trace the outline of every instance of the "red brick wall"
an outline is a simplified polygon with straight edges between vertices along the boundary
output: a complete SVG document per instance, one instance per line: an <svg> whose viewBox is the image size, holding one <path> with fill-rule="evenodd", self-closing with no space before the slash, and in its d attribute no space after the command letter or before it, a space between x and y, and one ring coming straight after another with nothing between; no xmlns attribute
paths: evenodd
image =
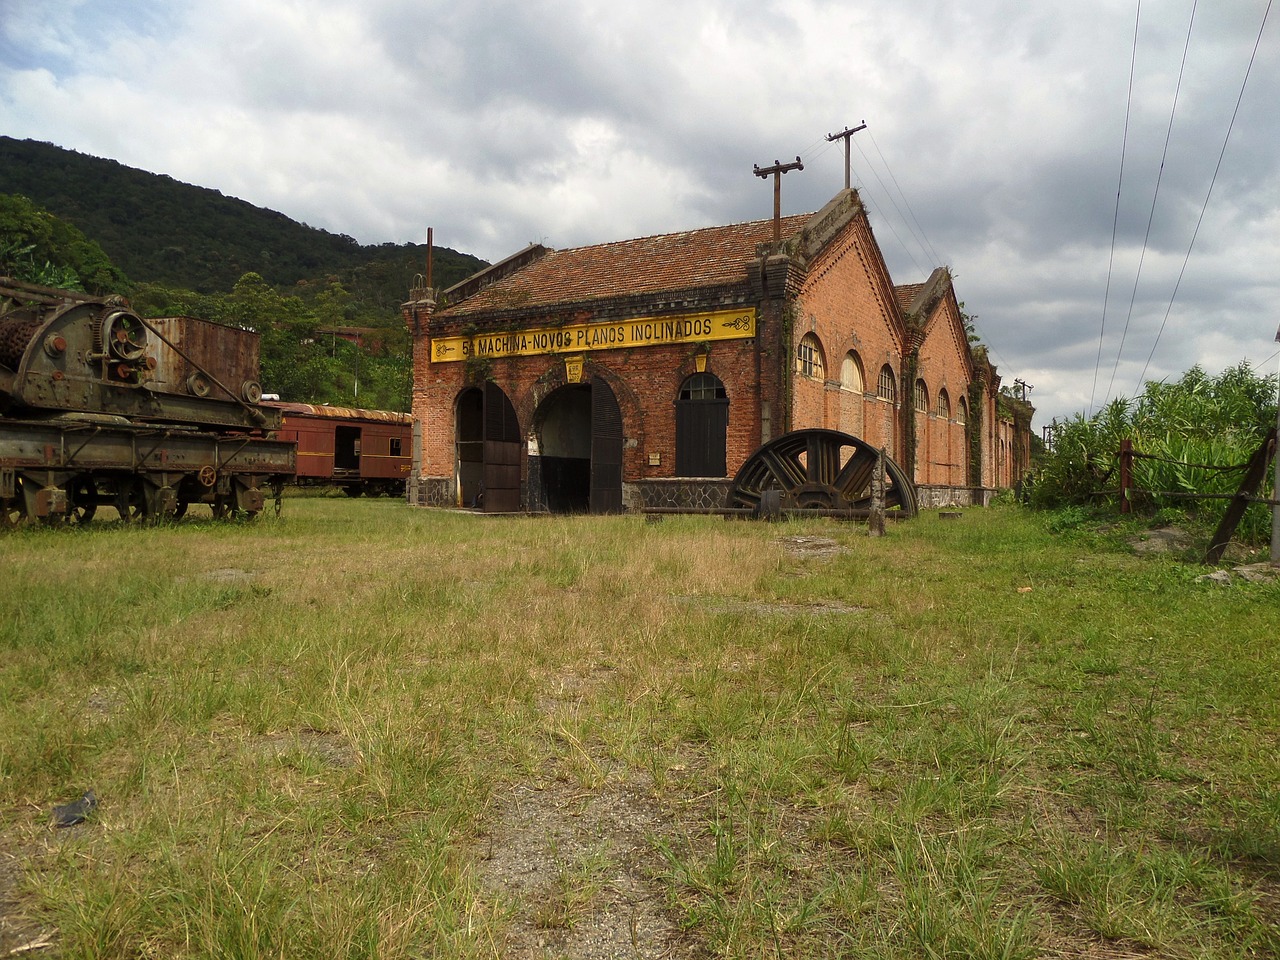
<svg viewBox="0 0 1280 960"><path fill-rule="evenodd" d="M625 481L674 477L676 468L675 402L684 379L696 372L697 346L686 344L586 352L583 381L599 376L611 386L620 404L625 439L623 471ZM779 396L781 356L779 349L781 306L773 300L758 304L757 338L710 342L705 371L721 378L730 402L726 447L726 473L731 477L762 442L762 403L769 403L774 437L783 432L778 423L783 411ZM470 386L465 362L430 363L428 336L420 332L415 342L413 413L422 423L422 477L452 477L454 472L455 412L458 395ZM564 356L544 355L493 359L486 375L505 391L516 412L522 435L528 439L537 433L534 421L541 401L565 383ZM460 332L448 327L434 331L439 336ZM651 466L650 455L656 454L660 463Z"/></svg>
<svg viewBox="0 0 1280 960"><path fill-rule="evenodd" d="M966 485L969 453L960 407L975 373L954 295L949 290L933 309L923 331L907 328L866 219L856 216L825 247L786 297L777 295L758 300L757 338L710 343L706 370L723 380L730 402L726 457L727 476L732 476L761 443L794 428L821 427L843 430L887 451L901 464L909 463L903 416L916 418L915 476L920 483ZM625 439L623 473L626 482L675 476L675 402L684 379L695 372L696 346L686 344L587 352L583 380L598 376L610 384L620 404ZM413 411L422 428L422 477L452 478L455 467L454 411L459 394L468 387L466 363L430 363L425 323L415 336ZM502 388L515 409L523 437L533 438L538 405L566 381L563 356L545 356L494 359L485 374ZM982 484L992 486L1010 476L998 459L995 387L987 386L981 415L983 436ZM909 336L920 343L916 373L927 385L929 411L914 413L913 384L901 384ZM796 349L806 333L816 337L821 346L824 371L819 379L796 373ZM844 389L840 382L843 359L851 350L860 359L862 391ZM898 385L896 404L878 399L879 370L888 363ZM937 396L944 387L950 399L951 418L936 417ZM437 318L437 335L461 334L461 320L450 325Z"/></svg>
<svg viewBox="0 0 1280 960"><path fill-rule="evenodd" d="M929 399L928 415L917 414L917 481L922 483L961 485L965 483L968 454L964 425L959 422L959 399L968 395L971 371L967 340L954 297L947 294L935 306L926 325L924 338L919 353L918 377L925 381ZM951 418L944 420L936 416L938 395L944 388L950 400Z"/></svg>
<svg viewBox="0 0 1280 960"><path fill-rule="evenodd" d="M879 370L888 361L896 373L900 370L905 333L869 229L861 218L855 218L810 266L793 311L792 356L804 335L812 333L822 346L826 379L838 384L844 357L852 350L860 360L864 381L861 395L796 375L795 428L818 427L844 430L877 447L885 447L893 459L901 461L901 432L897 407L876 398Z"/></svg>

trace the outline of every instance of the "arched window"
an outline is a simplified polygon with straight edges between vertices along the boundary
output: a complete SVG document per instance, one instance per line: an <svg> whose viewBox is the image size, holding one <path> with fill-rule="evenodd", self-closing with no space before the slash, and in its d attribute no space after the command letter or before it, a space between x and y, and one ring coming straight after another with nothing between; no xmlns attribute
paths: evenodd
<svg viewBox="0 0 1280 960"><path fill-rule="evenodd" d="M682 386L679 400L727 400L727 394L722 381L711 373L698 373L689 377Z"/></svg>
<svg viewBox="0 0 1280 960"><path fill-rule="evenodd" d="M950 419L951 412L949 396L946 388L941 388L937 396L936 411L936 417L943 419Z"/></svg>
<svg viewBox="0 0 1280 960"><path fill-rule="evenodd" d="M915 411L927 414L929 409L928 396L928 392L927 387L923 379L916 379L914 387L914 407Z"/></svg>
<svg viewBox="0 0 1280 960"><path fill-rule="evenodd" d="M676 404L676 454L675 475L683 477L724 477L726 472L726 443L729 403L723 382L711 373L695 373L686 379L681 387Z"/></svg>
<svg viewBox="0 0 1280 960"><path fill-rule="evenodd" d="M957 422L961 424L967 424L968 414L967 401L963 398L961 398L957 410Z"/></svg>
<svg viewBox="0 0 1280 960"><path fill-rule="evenodd" d="M886 364L880 369L877 394L880 399L892 402L896 402L896 385L894 373L890 365Z"/></svg>
<svg viewBox="0 0 1280 960"><path fill-rule="evenodd" d="M841 373L841 389L857 393L862 393L864 388L864 379L861 361L855 351L849 351L845 356L842 362Z"/></svg>
<svg viewBox="0 0 1280 960"><path fill-rule="evenodd" d="M824 379L825 369L822 347L817 337L810 332L804 336L797 347L796 360L796 372L805 377L815 379Z"/></svg>

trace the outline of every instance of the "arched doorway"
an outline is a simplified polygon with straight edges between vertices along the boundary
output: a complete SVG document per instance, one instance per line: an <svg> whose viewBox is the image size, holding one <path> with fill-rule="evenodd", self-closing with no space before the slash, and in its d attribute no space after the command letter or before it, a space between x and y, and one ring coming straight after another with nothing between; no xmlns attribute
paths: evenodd
<svg viewBox="0 0 1280 960"><path fill-rule="evenodd" d="M622 507L622 461L623 439L621 413L612 389L601 378L593 378L589 383L566 385L547 396L539 406L535 415L538 455L530 458L531 501L536 491L539 506L551 512L560 513L584 512L599 513L621 512Z"/></svg>
<svg viewBox="0 0 1280 960"><path fill-rule="evenodd" d="M467 388L458 396L455 412L456 475L459 505L466 507L478 507L487 512L514 512L520 510L520 459L521 433L513 405L499 386L491 381L480 387Z"/></svg>

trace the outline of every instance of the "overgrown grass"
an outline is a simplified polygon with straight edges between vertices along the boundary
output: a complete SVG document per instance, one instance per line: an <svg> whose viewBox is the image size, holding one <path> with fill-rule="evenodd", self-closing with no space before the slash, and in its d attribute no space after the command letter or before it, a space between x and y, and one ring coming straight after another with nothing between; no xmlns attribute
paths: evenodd
<svg viewBox="0 0 1280 960"><path fill-rule="evenodd" d="M555 776L585 797L627 785L665 813L650 838L664 910L681 928L675 956L1021 957L1142 952L1195 957L1271 957L1280 951L1280 587L1258 583L1226 588L1195 581L1200 570L1050 533L1043 518L1011 508L967 511L957 522L926 514L873 541L863 527L815 521L765 525L706 518L494 518L410 509L391 501L300 499L254 524L23 531L0 541L0 957L45 932L63 957L501 957L505 932L522 908L543 928L573 928L610 882L609 838L564 864L541 904L506 904L477 875L492 802L516 787ZM52 832L48 811L93 787L101 803L89 824ZM834 553L792 549L816 536L833 540Z"/></svg>

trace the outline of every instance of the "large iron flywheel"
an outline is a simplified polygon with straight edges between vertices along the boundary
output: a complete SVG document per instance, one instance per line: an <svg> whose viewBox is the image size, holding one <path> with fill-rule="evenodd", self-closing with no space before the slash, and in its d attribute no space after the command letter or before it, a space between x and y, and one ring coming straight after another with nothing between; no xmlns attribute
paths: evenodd
<svg viewBox="0 0 1280 960"><path fill-rule="evenodd" d="M823 429L805 429L791 432L766 443L751 455L735 476L729 498L729 506L760 509L763 502L776 500L776 506L784 510L828 510L837 511L870 509L872 505L872 486L880 451L861 439L841 432ZM885 510L896 510L908 516L915 516L918 509L914 486L900 466L886 455L884 504Z"/></svg>

